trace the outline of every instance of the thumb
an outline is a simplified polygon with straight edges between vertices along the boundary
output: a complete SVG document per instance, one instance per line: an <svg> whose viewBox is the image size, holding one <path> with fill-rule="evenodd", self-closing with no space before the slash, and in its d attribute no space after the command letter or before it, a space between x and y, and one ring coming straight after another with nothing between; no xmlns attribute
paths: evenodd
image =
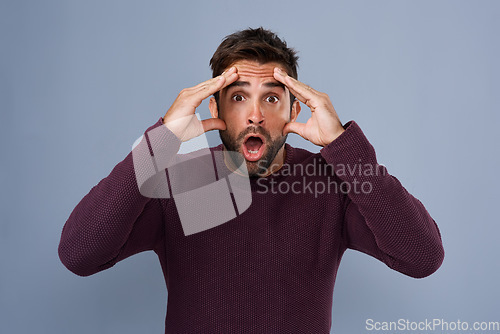
<svg viewBox="0 0 500 334"><path fill-rule="evenodd" d="M287 123L283 129L283 135L285 135L289 133L293 133L297 134L307 140L308 139L304 136L305 124L303 123L293 122L289 122L291 123Z"/></svg>
<svg viewBox="0 0 500 334"><path fill-rule="evenodd" d="M213 130L224 130L226 129L226 125L224 121L218 118L210 118L201 121L203 127L203 131L205 132Z"/></svg>

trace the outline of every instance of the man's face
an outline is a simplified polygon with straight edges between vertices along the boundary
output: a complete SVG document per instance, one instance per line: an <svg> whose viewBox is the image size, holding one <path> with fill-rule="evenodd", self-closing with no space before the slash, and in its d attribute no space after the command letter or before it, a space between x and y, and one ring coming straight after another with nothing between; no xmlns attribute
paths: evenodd
<svg viewBox="0 0 500 334"><path fill-rule="evenodd" d="M287 136L282 134L285 124L295 119L298 113L298 100L294 105L291 113L289 90L281 83L276 80L273 75L275 67L280 67L285 70L283 66L273 63L260 64L253 61L241 60L231 65L236 67L239 77L237 81L229 85L220 92L218 110L213 97L209 106L213 117L218 117L226 122L226 130L220 132L221 139L226 149L230 151L236 151L242 154L246 161L249 176L265 176L271 173L283 163L284 157L284 144Z"/></svg>

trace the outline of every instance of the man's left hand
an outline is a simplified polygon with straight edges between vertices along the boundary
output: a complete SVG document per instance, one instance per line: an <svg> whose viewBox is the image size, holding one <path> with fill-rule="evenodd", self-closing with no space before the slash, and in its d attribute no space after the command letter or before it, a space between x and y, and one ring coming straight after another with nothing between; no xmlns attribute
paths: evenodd
<svg viewBox="0 0 500 334"><path fill-rule="evenodd" d="M289 76L277 66L274 70L274 78L285 85L297 99L307 105L311 110L311 116L306 123L291 122L286 124L283 130L283 135L290 133L295 133L315 144L321 146L326 146L334 140L345 131L333 106L328 95L324 93L315 90L309 86Z"/></svg>

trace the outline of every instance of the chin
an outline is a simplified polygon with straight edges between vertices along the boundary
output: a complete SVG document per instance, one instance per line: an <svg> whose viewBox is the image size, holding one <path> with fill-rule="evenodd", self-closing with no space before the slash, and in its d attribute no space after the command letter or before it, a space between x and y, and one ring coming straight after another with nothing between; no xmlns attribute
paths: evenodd
<svg viewBox="0 0 500 334"><path fill-rule="evenodd" d="M266 175L268 171L268 166L265 166L265 162L262 160L258 160L260 161L246 161L248 176L251 178L255 178L262 177Z"/></svg>

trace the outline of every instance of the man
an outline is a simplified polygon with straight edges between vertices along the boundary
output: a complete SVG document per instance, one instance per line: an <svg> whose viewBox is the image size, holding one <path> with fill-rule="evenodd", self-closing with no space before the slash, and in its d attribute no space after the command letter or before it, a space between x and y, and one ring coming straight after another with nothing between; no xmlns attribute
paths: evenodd
<svg viewBox="0 0 500 334"><path fill-rule="evenodd" d="M252 201L250 206L233 219L217 226L187 235L179 218L180 210L171 198L151 198L144 196L137 178L140 173L134 166L133 154L129 154L114 170L87 194L73 211L63 229L59 251L62 262L74 273L84 276L109 268L122 259L145 250L155 250L161 263L168 290L166 333L326 333L330 332L333 286L342 255L347 248L362 251L382 261L391 268L415 278L428 276L440 267L444 254L439 229L421 203L404 189L397 179L387 173L385 167L377 164L375 152L356 123L352 121L343 126L327 94L319 92L297 80L297 55L271 31L260 28L240 31L226 37L210 60L214 78L182 91L162 119L146 131L143 143L148 151L155 145L162 145L174 155L181 143L209 130L219 130L223 144L210 150L224 153L224 168L234 172L242 161L227 153L234 150L243 157L250 180ZM323 148L316 154L285 144L287 134L292 132ZM212 118L196 123L191 121L197 107L211 95L209 106ZM311 114L306 124L295 122L301 109L299 100L310 108ZM154 130L162 130L161 141L151 137ZM172 175L164 171L160 175L165 179Z"/></svg>

